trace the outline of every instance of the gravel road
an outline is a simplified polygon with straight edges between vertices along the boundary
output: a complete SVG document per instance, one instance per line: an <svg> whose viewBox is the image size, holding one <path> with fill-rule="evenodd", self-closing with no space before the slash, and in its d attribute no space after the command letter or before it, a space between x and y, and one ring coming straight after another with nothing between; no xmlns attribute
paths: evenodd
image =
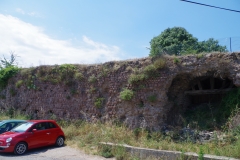
<svg viewBox="0 0 240 160"><path fill-rule="evenodd" d="M114 158L108 159L99 156L89 155L88 155L81 151L73 148L68 147L68 146L57 148L59 147L46 147L38 149L29 150L26 154L21 156L17 156L12 153L0 153L0 160L42 160L115 160Z"/></svg>

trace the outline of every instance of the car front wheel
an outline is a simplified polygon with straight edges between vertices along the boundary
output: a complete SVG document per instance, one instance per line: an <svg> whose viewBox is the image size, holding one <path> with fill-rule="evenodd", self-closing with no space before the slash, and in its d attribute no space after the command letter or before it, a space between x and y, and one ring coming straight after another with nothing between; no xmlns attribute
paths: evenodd
<svg viewBox="0 0 240 160"><path fill-rule="evenodd" d="M61 136L57 138L56 143L55 143L57 147L62 147L64 144L64 138Z"/></svg>
<svg viewBox="0 0 240 160"><path fill-rule="evenodd" d="M14 153L18 155L20 155L24 154L27 150L27 144L23 142L18 143L15 147L14 152Z"/></svg>

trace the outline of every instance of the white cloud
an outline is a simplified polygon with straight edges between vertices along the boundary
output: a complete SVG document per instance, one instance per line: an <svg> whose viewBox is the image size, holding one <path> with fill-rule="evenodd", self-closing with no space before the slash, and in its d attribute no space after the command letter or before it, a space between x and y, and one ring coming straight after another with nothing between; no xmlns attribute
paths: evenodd
<svg viewBox="0 0 240 160"><path fill-rule="evenodd" d="M22 9L21 8L17 8L16 11L16 12L21 14L24 15L28 15L34 17L38 17L39 18L43 16L39 16L41 15L36 12L26 12Z"/></svg>
<svg viewBox="0 0 240 160"><path fill-rule="evenodd" d="M121 56L120 48L116 46L111 46L97 42L92 40L86 36L83 36L81 42L78 46L74 45L70 40L60 40L54 39L45 34L42 28L33 25L28 23L24 22L17 18L9 15L4 15L0 14L0 50L0 55L9 55L9 51L14 51L17 56L18 54L19 65L25 67L43 65L49 65L69 63L75 64L79 63L83 63L87 64L104 62L114 60L119 60Z"/></svg>
<svg viewBox="0 0 240 160"><path fill-rule="evenodd" d="M24 15L25 13L21 8L17 8L16 11L17 12Z"/></svg>

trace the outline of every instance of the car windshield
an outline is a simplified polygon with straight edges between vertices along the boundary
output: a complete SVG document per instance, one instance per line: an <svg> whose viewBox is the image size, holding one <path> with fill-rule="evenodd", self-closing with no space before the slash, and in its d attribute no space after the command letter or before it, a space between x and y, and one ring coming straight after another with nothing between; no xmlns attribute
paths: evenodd
<svg viewBox="0 0 240 160"><path fill-rule="evenodd" d="M11 130L11 131L16 132L24 132L31 127L34 123L32 122L26 122L28 123L24 123Z"/></svg>
<svg viewBox="0 0 240 160"><path fill-rule="evenodd" d="M0 126L3 124L5 123L2 121L0 121Z"/></svg>

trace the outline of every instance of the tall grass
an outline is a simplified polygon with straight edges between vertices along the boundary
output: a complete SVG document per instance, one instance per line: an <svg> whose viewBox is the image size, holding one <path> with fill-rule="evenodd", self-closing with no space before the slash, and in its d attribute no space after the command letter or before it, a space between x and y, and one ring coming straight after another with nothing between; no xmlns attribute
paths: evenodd
<svg viewBox="0 0 240 160"><path fill-rule="evenodd" d="M227 156L231 157L240 158L240 133L236 135L229 135L228 139L222 140L217 140L212 142L201 144L202 143L182 142L178 143L174 141L169 137L161 134L160 132L150 133L148 131L142 130L137 134L132 130L122 125L117 125L113 123L90 123L82 122L76 125L73 122L69 125L64 125L63 127L64 133L65 131L67 142L66 140L67 145L76 146L81 149L86 151L87 153L96 154L100 154L99 147L99 142L110 142L118 144L126 144L138 147L143 147L162 150L182 151L187 152L192 152L204 154L210 154L222 156ZM231 139L235 139L232 142Z"/></svg>
<svg viewBox="0 0 240 160"><path fill-rule="evenodd" d="M63 121L58 121L58 123L62 128L65 134L66 138L66 144L69 146L75 147L85 151L85 153L102 155L103 148L101 147L100 142L109 142L117 144L125 144L137 147L142 147L163 150L168 150L186 152L192 152L204 154L211 154L221 156L226 156L231 157L240 158L240 133L238 129L236 132L228 132L223 140L217 139L211 142L207 143L177 142L167 135L164 135L160 132L151 132L141 129L139 129L137 133L136 130L132 130L125 126L118 123L109 122L103 123L98 122L96 123L90 123L83 121ZM23 115L21 112L13 110L8 110L10 111L0 112L0 119L29 119L29 116ZM112 148L109 154L116 157L118 159L123 159L130 160L135 158L126 153L122 148Z"/></svg>

